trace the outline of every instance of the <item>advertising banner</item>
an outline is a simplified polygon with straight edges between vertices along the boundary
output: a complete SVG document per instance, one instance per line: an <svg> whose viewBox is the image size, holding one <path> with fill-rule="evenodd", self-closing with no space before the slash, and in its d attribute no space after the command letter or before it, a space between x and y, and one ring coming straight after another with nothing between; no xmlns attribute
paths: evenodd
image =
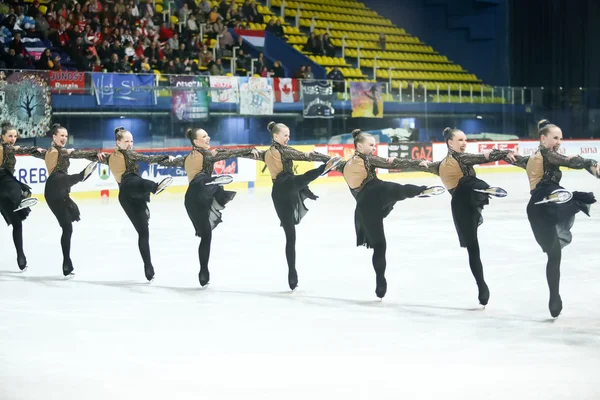
<svg viewBox="0 0 600 400"><path fill-rule="evenodd" d="M105 73L92 73L92 86L96 99L97 105L102 106L136 107L157 105L157 94L155 82L156 75Z"/></svg>

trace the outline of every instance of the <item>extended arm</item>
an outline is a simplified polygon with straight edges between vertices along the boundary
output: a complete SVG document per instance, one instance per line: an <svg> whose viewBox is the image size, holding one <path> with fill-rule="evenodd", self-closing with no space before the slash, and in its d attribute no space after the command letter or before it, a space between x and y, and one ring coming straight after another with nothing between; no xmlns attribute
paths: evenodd
<svg viewBox="0 0 600 400"><path fill-rule="evenodd" d="M324 154L316 152L303 153L291 147L286 146L282 146L280 150L284 156L286 158L290 160L299 161L320 161L325 162L329 161L330 157Z"/></svg>

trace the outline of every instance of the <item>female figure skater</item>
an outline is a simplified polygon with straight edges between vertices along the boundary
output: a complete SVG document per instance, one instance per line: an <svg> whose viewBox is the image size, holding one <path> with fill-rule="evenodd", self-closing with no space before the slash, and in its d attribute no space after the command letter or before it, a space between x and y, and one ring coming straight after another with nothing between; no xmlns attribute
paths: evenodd
<svg viewBox="0 0 600 400"><path fill-rule="evenodd" d="M119 186L119 202L138 233L138 247L144 263L144 269L146 278L149 282L153 281L155 274L151 259L149 243L149 225L150 213L147 204L150 200L150 193L159 194L173 182L172 177L167 177L159 183L142 178L139 174L139 160L150 164L173 159L171 155L161 155L149 156L137 153L133 150L133 135L122 127L117 127L115 131L116 147L115 152L107 156L104 162L108 165Z"/></svg>
<svg viewBox="0 0 600 400"><path fill-rule="evenodd" d="M64 148L67 142L68 136L67 130L58 124L54 124L51 129L52 141L50 149L46 152L45 161L49 176L46 182L44 194L49 207L57 219L62 229L61 244L63 256L63 276L72 277L74 268L70 256L71 237L73 231L72 222L80 220L80 213L78 207L70 197L70 188L76 184L87 180L96 168L98 161L103 159L103 153L96 150L84 151ZM82 158L92 161L87 167L78 174L68 175L71 158Z"/></svg>
<svg viewBox="0 0 600 400"><path fill-rule="evenodd" d="M467 248L470 268L478 287L478 299L481 305L486 306L489 300L490 293L484 277L477 234L478 228L483 222L482 213L483 207L489 203L489 196L505 197L507 193L503 189L489 186L486 182L477 178L473 166L479 164L501 160L516 161L511 151L501 151L496 149L479 154L465 153L467 142L466 134L457 128L445 128L443 133L448 149L448 154L442 161L430 164L429 171L440 176L443 184L452 196L451 207L454 222L461 247Z"/></svg>
<svg viewBox="0 0 600 400"><path fill-rule="evenodd" d="M376 174L376 168L395 169L414 169L427 171L429 162L424 160L394 159L386 159L373 155L376 148L376 141L372 135L357 129L352 132L356 153L347 161L343 161L335 169L342 172L352 194L356 200L355 219L355 227L357 239L357 246L365 246L373 249L373 265L376 275L376 294L380 299L385 296L387 289L387 282L385 278L386 260L386 241L383 224L383 220L387 217L392 210L396 202L417 196L426 197L443 193L444 189L439 186L432 187L401 184L379 180Z"/></svg>
<svg viewBox="0 0 600 400"><path fill-rule="evenodd" d="M192 147L190 154L185 157L179 157L171 161L160 162L160 165L180 167L185 168L189 183L184 202L188 215L193 224L197 236L201 238L198 251L200 266L199 281L202 288L209 283L210 277L208 265L210 255L212 232L221 221L221 212L227 203L235 197L236 192L224 190L212 175L215 162L232 158L239 157L257 159L259 152L253 148L247 148L232 150L220 149L210 150L210 138L206 131L202 129L195 128L186 130L186 137L190 140Z"/></svg>
<svg viewBox="0 0 600 400"><path fill-rule="evenodd" d="M320 176L325 174L335 167L341 159L340 157L331 158L326 155L315 152L303 153L287 145L290 137L290 129L282 123L270 122L267 127L272 136L273 141L271 147L265 151L259 152L261 160L265 162L273 181L272 198L276 212L286 235L286 246L285 250L288 267L288 281L290 289L294 290L298 284L298 278L295 263L295 244L296 238L295 227L301 220L308 210L304 204L306 197L314 200L318 198L308 189L308 184ZM293 175L293 161L321 161L326 163L301 175Z"/></svg>
<svg viewBox="0 0 600 400"><path fill-rule="evenodd" d="M44 159L45 149L33 147L26 147L14 146L17 139L17 130L8 122L4 122L1 127L0 148L0 212L4 218L7 224L13 226L13 239L17 255L17 263L20 270L24 272L27 268L27 262L23 247L22 221L25 220L31 211L29 207L33 206L37 203L37 199L31 197L31 188L27 185L17 180L14 176L16 160L15 154L28 154L38 158Z"/></svg>
<svg viewBox="0 0 600 400"><path fill-rule="evenodd" d="M540 146L534 155L526 157L516 156L515 165L526 169L530 185L531 197L527 207L527 215L536 240L547 256L546 276L550 294L549 301L549 312L555 318L562 312L562 301L559 291L561 255L562 248L568 245L572 239L571 228L574 222L575 216L580 210L589 216L590 205L596 202L594 194L590 192L576 192L570 193L560 186L560 181L562 177L561 166L573 169L585 169L596 177L600 177L599 165L595 160L585 159L579 156L569 157L562 155L557 152L560 147L562 138L562 132L560 128L546 120L542 120L537 124L540 137Z"/></svg>

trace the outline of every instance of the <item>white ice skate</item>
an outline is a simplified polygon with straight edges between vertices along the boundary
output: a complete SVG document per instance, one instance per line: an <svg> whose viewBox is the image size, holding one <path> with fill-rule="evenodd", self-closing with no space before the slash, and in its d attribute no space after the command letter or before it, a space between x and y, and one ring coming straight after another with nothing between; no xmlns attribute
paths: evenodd
<svg viewBox="0 0 600 400"><path fill-rule="evenodd" d="M98 162L94 161L93 161L85 168L84 172L84 176L82 182L87 180L92 174L96 169Z"/></svg>
<svg viewBox="0 0 600 400"><path fill-rule="evenodd" d="M491 188L483 189L474 189L475 193L476 192L487 194L492 196L501 198L507 196L507 192L503 189L498 187L489 187Z"/></svg>
<svg viewBox="0 0 600 400"><path fill-rule="evenodd" d="M421 198L426 198L443 194L446 191L444 187L440 186L431 186L424 190L418 197Z"/></svg>
<svg viewBox="0 0 600 400"><path fill-rule="evenodd" d="M535 203L536 205L548 203L562 204L567 202L571 200L573 196L573 194L567 190L563 189L557 189L547 196L542 200Z"/></svg>
<svg viewBox="0 0 600 400"><path fill-rule="evenodd" d="M157 195L161 193L163 191L169 186L173 183L173 178L169 176L161 181L158 186L157 191L156 189L155 195Z"/></svg>
<svg viewBox="0 0 600 400"><path fill-rule="evenodd" d="M234 178L232 176L228 175L220 175L213 179L212 181L205 184L206 186L211 185L226 185L232 182L233 182Z"/></svg>
<svg viewBox="0 0 600 400"><path fill-rule="evenodd" d="M36 198L26 198L21 201L19 205L14 211L15 212L17 212L26 208L32 207L38 203L38 199Z"/></svg>
<svg viewBox="0 0 600 400"><path fill-rule="evenodd" d="M326 174L332 170L342 161L341 157L337 156L336 156L332 158L326 163L326 165L324 171L321 175L322 176L326 175Z"/></svg>

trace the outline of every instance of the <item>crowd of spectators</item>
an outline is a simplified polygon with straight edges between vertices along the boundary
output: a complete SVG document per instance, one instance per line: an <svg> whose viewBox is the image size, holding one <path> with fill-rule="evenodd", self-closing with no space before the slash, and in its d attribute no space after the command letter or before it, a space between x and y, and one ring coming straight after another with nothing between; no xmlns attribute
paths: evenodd
<svg viewBox="0 0 600 400"><path fill-rule="evenodd" d="M255 2L248 0L239 6L230 0L221 0L218 6L212 7L210 0L175 0L171 19L163 15L163 4L141 3L137 0L57 0L43 5L36 0L31 4L0 0L0 35L4 36L5 45L0 42L0 68L58 70L69 69L83 71L108 72L132 72L141 73L155 70L169 74L198 73L202 71L223 75L225 71L221 58L231 56L233 46L241 44L242 38L237 42L227 28L245 28L249 22L264 23L264 17L259 13ZM37 39L52 43L39 54L30 54L25 45L24 38ZM241 70L249 70L251 66L250 58L242 49L238 55L237 67ZM270 21L267 29L279 35L284 34L279 22ZM264 64L262 59L256 66L255 72L260 73ZM206 24L201 38L201 24Z"/></svg>
<svg viewBox="0 0 600 400"><path fill-rule="evenodd" d="M228 28L247 28L249 23L266 23L265 30L285 39L281 19L259 13L257 2L246 0L240 6L231 0L222 0L214 7L209 0L177 0L171 3L171 18L162 12L168 8L166 1L142 3L138 0L57 0L42 4L37 0L31 3L8 0L0 0L0 38L0 68L14 69L71 70L101 72L127 72L142 73L157 70L165 74L189 74L208 73L212 75L223 75L229 71L229 63L222 60L231 58L233 46L238 47L235 73L244 75L249 71L260 76L285 77L285 71L281 62L276 60L270 69L266 64L262 52L255 64L242 48L243 39L232 35ZM316 55L334 56L336 50L327 34L316 36L312 33L304 49ZM25 41L38 38L46 45L40 53L29 54ZM312 79L310 68L303 67L294 77ZM335 78L341 73L336 69Z"/></svg>

